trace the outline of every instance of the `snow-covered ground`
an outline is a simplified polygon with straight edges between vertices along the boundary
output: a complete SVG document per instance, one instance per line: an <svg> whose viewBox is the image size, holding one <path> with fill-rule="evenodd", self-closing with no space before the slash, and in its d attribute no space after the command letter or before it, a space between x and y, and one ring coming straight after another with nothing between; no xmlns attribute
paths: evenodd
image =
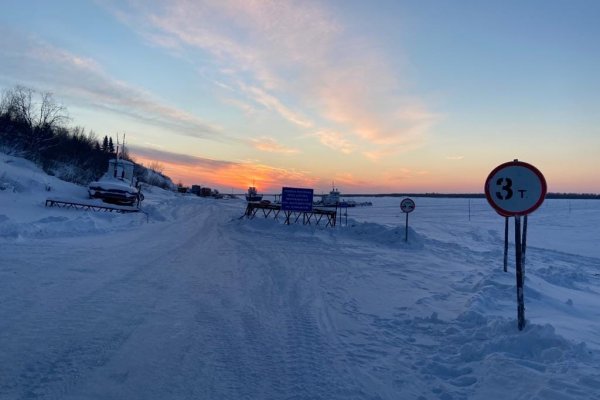
<svg viewBox="0 0 600 400"><path fill-rule="evenodd" d="M348 224L334 228L297 225L286 226L272 219L240 219L245 207L243 200L215 200L175 194L154 188L145 190L144 213L118 214L43 207L47 196L85 198L86 189L51 178L27 161L0 154L0 399L600 399L600 201L548 200L529 220L525 291L527 325L523 331L517 331L514 249L511 245L508 274L502 271L504 222L480 199L415 199L417 207L409 219L409 241L404 242L404 218L397 198L372 198L373 207L349 209Z"/></svg>

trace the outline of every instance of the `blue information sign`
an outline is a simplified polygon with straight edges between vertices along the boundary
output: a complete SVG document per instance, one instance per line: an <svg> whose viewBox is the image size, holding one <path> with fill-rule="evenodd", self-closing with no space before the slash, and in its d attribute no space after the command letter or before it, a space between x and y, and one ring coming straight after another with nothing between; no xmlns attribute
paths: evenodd
<svg viewBox="0 0 600 400"><path fill-rule="evenodd" d="M299 188L283 187L282 191L281 210L285 211L289 211L308 212L312 211L313 201L313 189Z"/></svg>

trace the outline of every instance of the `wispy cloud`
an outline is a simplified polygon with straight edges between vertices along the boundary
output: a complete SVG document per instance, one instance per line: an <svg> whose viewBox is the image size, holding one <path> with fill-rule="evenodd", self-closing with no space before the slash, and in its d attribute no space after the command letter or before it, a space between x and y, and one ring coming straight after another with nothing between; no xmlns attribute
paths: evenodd
<svg viewBox="0 0 600 400"><path fill-rule="evenodd" d="M298 153L300 149L297 149L285 146L277 142L275 139L267 137L261 137L259 138L251 139L253 146L257 149L262 151L269 152L287 154L291 154Z"/></svg>
<svg viewBox="0 0 600 400"><path fill-rule="evenodd" d="M447 160L456 161L463 160L464 158L464 156L460 155L456 155L458 156L447 156L446 158Z"/></svg>
<svg viewBox="0 0 600 400"><path fill-rule="evenodd" d="M356 145L350 142L342 133L334 131L328 130L321 130L323 131L316 132L314 136L318 137L320 142L324 145L332 149L340 152L346 154L350 154L356 149Z"/></svg>
<svg viewBox="0 0 600 400"><path fill-rule="evenodd" d="M240 88L252 99L266 108L274 111L290 122L305 128L310 128L313 124L311 121L284 105L278 98L257 87L247 86L243 84L240 84Z"/></svg>
<svg viewBox="0 0 600 400"><path fill-rule="evenodd" d="M156 148L132 145L128 147L129 152L134 158L138 157L143 159L156 161L171 164L199 167L211 170L238 165L238 163L227 161L217 160L168 151Z"/></svg>
<svg viewBox="0 0 600 400"><path fill-rule="evenodd" d="M219 128L208 124L197 117L183 110L167 105L148 92L112 77L92 58L84 57L48 44L41 40L28 36L24 36L12 31L1 30L0 34L5 38L0 43L0 68L7 85L9 80L17 83L37 86L44 90L55 91L59 96L74 99L78 105L84 104L122 114L147 123L169 128L175 133L198 138L223 139L224 135Z"/></svg>
<svg viewBox="0 0 600 400"><path fill-rule="evenodd" d="M403 90L397 71L390 68L388 61L374 46L364 40L353 37L350 32L327 6L311 2L283 2L234 0L212 1L173 0L167 3L130 1L125 7L121 2L109 2L107 6L126 24L156 46L179 47L192 59L199 53L204 63L207 53L221 71L222 79L242 96L280 115L291 123L303 128L320 131L333 129L340 132L335 141L363 141L367 144L388 150L397 150L423 142L428 131L438 118L422 101ZM331 147L330 136L317 136L325 146Z"/></svg>

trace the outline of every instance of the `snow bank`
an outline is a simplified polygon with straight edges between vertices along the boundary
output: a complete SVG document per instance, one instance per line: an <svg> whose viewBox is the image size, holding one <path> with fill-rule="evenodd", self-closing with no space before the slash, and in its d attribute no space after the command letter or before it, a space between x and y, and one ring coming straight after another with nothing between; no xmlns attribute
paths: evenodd
<svg viewBox="0 0 600 400"><path fill-rule="evenodd" d="M471 221L464 200L418 199L405 242L404 215L398 211L398 199L375 198L373 206L353 209L347 224L331 227L283 223L283 219L243 218L245 201L207 199L179 194L153 187L144 187L143 213L123 214L79 211L43 207L46 196L85 198L87 189L47 176L30 162L0 154L0 392L1 399L39 398L216 399L482 399L598 399L600 391L600 324L597 311L600 298L600 259L595 241L600 235L600 208L594 203L574 203L570 214L555 218L564 205L554 208L551 202L531 219L525 283L526 325L522 332L517 330L514 255L511 245L508 273L502 270L503 221L487 209L472 207ZM565 241L565 229L578 245Z"/></svg>
<svg viewBox="0 0 600 400"><path fill-rule="evenodd" d="M54 197L76 201L89 201L87 187L78 185L50 176L30 161L0 153L0 238L25 239L30 238L67 237L104 234L117 230L126 230L139 225L156 221L164 221L167 217L161 209L169 208L165 205L175 199L175 194L156 187L145 185L143 189L146 199L142 205L143 213L120 214L112 212L93 212L77 210L45 207L45 199Z"/></svg>
<svg viewBox="0 0 600 400"><path fill-rule="evenodd" d="M407 246L414 249L422 249L424 244L424 237L411 227L408 227L408 241L406 235L405 226L401 225L393 227L375 223L364 222L360 222L350 219L347 225L343 223L340 229L339 236L350 239L362 241L367 241L377 245L397 247Z"/></svg>

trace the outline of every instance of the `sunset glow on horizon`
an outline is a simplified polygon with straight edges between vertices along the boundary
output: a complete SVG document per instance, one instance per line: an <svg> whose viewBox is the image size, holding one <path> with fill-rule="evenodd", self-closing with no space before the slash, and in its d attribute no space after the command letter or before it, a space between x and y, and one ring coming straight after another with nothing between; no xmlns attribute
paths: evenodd
<svg viewBox="0 0 600 400"><path fill-rule="evenodd" d="M344 193L392 193L404 192L481 193L486 175L497 165L517 158L537 166L546 177L551 192L600 193L600 79L597 72L600 68L600 3L544 1L518 2L438 2L284 1L118 1L114 0L38 2L32 0L7 4L0 18L0 90L22 85L51 93L68 108L72 126L80 125L100 136L126 133L131 157L146 165L158 162L175 184L207 186L225 192L241 193L251 184L264 193L278 193L283 186L310 187L320 194L335 185Z"/></svg>

